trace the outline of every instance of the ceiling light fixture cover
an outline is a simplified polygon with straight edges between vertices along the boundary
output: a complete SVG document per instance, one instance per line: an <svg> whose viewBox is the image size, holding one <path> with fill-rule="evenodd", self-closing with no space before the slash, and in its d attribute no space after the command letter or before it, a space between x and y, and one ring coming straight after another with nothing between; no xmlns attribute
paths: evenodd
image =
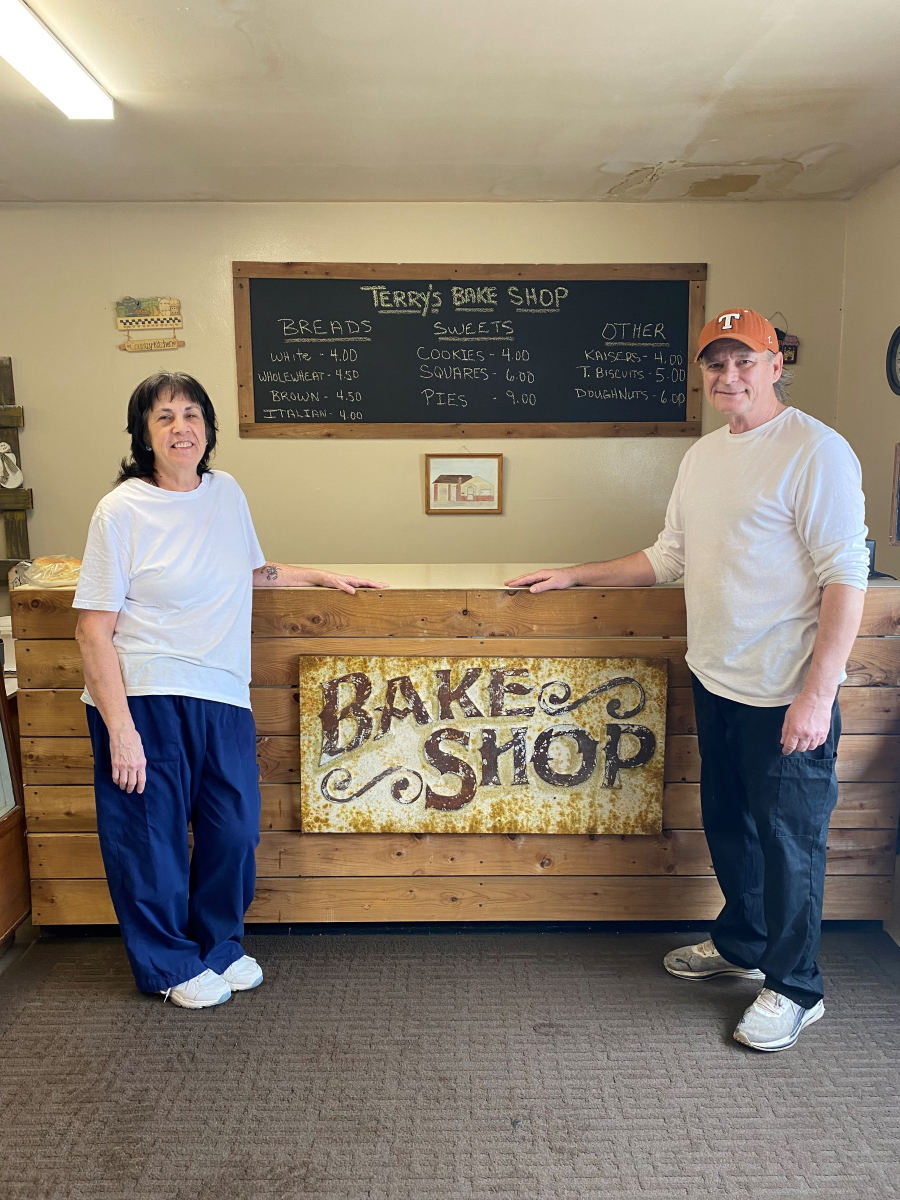
<svg viewBox="0 0 900 1200"><path fill-rule="evenodd" d="M91 119L110 120L114 118L113 101L87 72L21 0L0 0L0 55L70 119Z"/></svg>

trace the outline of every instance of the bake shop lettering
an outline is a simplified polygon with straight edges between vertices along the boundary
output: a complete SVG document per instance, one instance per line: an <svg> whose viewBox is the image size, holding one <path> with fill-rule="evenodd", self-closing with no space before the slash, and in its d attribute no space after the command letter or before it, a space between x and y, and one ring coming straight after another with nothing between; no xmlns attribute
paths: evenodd
<svg viewBox="0 0 900 1200"><path fill-rule="evenodd" d="M662 825L667 673L667 659L489 655L361 655L348 653L299 657L300 781L301 822L304 832L506 833L659 834Z"/></svg>
<svg viewBox="0 0 900 1200"><path fill-rule="evenodd" d="M462 664L419 673L420 688L408 673L390 677L378 691L366 671L350 671L322 682L320 767L358 751L366 742L391 739L398 724L432 727L421 748L424 761L435 773L430 784L423 779L424 764L392 765L368 780L355 781L348 767L335 766L321 777L320 792L324 799L341 804L360 798L378 782L394 775L390 793L397 803L410 804L425 790L425 808L456 811L471 803L479 788L526 787L536 778L555 788L575 788L587 783L600 767L599 787L615 788L622 774L650 763L658 748L654 730L631 720L645 709L646 694L641 682L626 673L604 680L580 694L562 677L533 683L529 668ZM572 713L592 703L602 703L607 717L603 738L594 737L588 729L572 723L550 725L545 719ZM541 713L540 726L517 724L509 728L509 719L530 719ZM501 760L508 764L506 781L501 781Z"/></svg>

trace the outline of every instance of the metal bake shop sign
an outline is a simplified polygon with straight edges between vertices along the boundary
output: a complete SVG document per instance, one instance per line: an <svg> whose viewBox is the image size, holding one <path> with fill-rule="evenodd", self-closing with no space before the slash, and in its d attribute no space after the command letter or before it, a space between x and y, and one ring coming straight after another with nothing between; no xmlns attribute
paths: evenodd
<svg viewBox="0 0 900 1200"><path fill-rule="evenodd" d="M667 675L667 660L574 658L470 657L449 658L325 656L300 659L301 787L303 830L309 832L657 833L661 830Z"/></svg>

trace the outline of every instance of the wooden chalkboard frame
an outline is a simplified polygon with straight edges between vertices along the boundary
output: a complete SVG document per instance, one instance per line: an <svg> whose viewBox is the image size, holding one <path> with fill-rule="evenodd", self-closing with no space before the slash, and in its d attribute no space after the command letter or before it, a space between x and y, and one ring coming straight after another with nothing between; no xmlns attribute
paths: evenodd
<svg viewBox="0 0 900 1200"><path fill-rule="evenodd" d="M432 423L389 423L367 424L327 423L305 424L256 422L254 409L249 280L255 278L399 279L546 280L689 280L689 344L695 345L705 320L706 264L426 264L399 264L300 262L285 263L234 261L233 270L236 357L240 438L376 438L560 438L583 437L699 437L701 433L702 384L699 366L691 362L688 366L686 420L682 422Z"/></svg>

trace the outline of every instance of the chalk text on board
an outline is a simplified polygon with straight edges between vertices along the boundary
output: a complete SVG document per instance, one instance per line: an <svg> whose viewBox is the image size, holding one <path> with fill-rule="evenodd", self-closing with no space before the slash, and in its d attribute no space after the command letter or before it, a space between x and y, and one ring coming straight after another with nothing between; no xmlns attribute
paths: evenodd
<svg viewBox="0 0 900 1200"><path fill-rule="evenodd" d="M648 322L642 323L624 322L606 322L601 333L602 340L624 342L628 338L639 341L652 341L658 339L665 339L664 323L658 323Z"/></svg>
<svg viewBox="0 0 900 1200"><path fill-rule="evenodd" d="M553 288L528 287L510 286L507 290L511 302L518 311L539 310L558 312L561 301L569 295L568 289L561 286Z"/></svg>
<svg viewBox="0 0 900 1200"><path fill-rule="evenodd" d="M369 320L356 321L347 319L343 321L334 320L326 321L319 319L301 319L279 318L278 322L282 327L285 339L297 335L314 339L371 334L372 326Z"/></svg>
<svg viewBox="0 0 900 1200"><path fill-rule="evenodd" d="M370 293L376 309L380 312L405 312L425 316L430 312L438 312L442 303L442 294L429 284L427 290L407 289L391 289L386 285L361 285L361 291Z"/></svg>

